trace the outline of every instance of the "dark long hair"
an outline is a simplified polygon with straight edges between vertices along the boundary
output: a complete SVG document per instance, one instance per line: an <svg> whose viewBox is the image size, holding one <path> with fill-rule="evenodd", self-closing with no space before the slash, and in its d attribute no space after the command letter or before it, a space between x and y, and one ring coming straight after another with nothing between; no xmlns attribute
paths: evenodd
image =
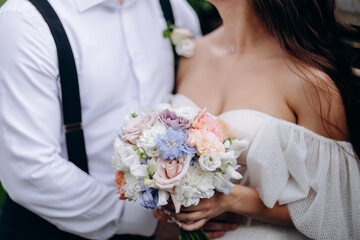
<svg viewBox="0 0 360 240"><path fill-rule="evenodd" d="M248 0L256 13L268 32L274 36L279 42L284 51L304 65L313 67L327 74L333 81L340 92L345 110L347 123L348 136L356 154L360 157L360 78L356 76L352 67L352 62L349 54L348 47L343 40L344 33L351 33L353 30L348 26L340 22L337 16L336 5L335 0Z"/></svg>

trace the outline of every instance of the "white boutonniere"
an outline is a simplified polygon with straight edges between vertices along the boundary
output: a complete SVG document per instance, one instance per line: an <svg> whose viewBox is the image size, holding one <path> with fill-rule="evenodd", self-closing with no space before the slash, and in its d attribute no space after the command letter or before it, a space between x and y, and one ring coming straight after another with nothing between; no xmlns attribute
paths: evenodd
<svg viewBox="0 0 360 240"><path fill-rule="evenodd" d="M167 30L166 28L163 33L164 38L169 38L175 49L176 54L179 56L186 57L188 58L193 56L195 51L195 45L192 39L191 40L192 35L190 31L186 29L177 27L177 26L168 24Z"/></svg>

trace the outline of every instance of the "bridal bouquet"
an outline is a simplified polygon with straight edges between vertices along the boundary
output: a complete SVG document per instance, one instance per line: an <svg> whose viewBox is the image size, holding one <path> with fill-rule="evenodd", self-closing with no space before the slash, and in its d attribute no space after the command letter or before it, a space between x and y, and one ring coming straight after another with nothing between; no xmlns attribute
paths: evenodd
<svg viewBox="0 0 360 240"><path fill-rule="evenodd" d="M224 121L202 110L197 110L191 107L185 107L175 108L168 104L162 104L149 112L132 113L126 118L124 126L114 142L115 152L113 156L113 166L116 171L116 182L120 199L127 199L131 201L139 200L141 206L153 210L167 204L170 198L175 207L175 211L179 212L181 206L187 207L193 205L197 205L202 198L211 198L216 191L228 194L234 186L230 179L239 179L243 177L235 170L238 168L237 159L241 152L247 148L248 140L239 140L235 138L230 129ZM186 239L186 234L182 230L182 239Z"/></svg>

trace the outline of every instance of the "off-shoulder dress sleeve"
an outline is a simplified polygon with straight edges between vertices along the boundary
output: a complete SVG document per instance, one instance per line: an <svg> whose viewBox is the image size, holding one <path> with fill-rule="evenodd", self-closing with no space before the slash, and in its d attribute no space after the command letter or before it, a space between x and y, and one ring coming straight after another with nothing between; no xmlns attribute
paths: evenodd
<svg viewBox="0 0 360 240"><path fill-rule="evenodd" d="M265 205L271 209L277 202L281 205L287 204L291 217L296 228L306 236L316 239L360 239L360 182L359 163L349 142L335 141L316 134L307 129L289 122L273 118L268 118L264 122L255 137L247 155L247 166L250 178L250 186L257 189Z"/></svg>

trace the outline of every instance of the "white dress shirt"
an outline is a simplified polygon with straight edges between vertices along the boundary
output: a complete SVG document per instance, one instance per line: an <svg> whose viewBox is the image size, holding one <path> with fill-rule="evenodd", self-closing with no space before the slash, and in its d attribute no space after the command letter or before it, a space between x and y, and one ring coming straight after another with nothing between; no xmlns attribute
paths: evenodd
<svg viewBox="0 0 360 240"><path fill-rule="evenodd" d="M157 223L149 210L142 208L139 204L118 200L114 183L115 173L112 167L113 141L123 122L124 115L139 108L151 106L164 100L173 87L173 58L169 40L163 38L162 31L167 27L158 0L125 0L122 5L116 0L53 0L49 1L59 15L72 45L78 72L82 109L83 122L90 177L68 161L62 122L61 100L57 54L54 41L46 24L41 16L27 0L8 0L0 11L0 180L12 199L51 222L63 230L93 239L106 239L115 234L139 234L148 236L153 234ZM199 25L195 14L185 0L171 0L177 25L184 27L192 31L197 37L200 33Z"/></svg>

